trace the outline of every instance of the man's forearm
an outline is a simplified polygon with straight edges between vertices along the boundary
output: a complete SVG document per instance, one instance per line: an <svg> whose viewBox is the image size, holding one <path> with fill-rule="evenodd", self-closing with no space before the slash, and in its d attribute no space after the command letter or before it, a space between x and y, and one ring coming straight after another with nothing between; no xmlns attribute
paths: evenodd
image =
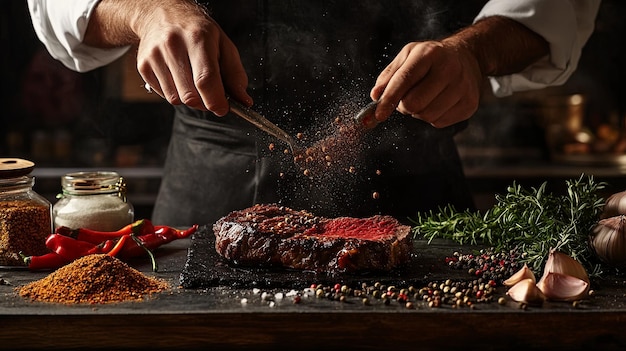
<svg viewBox="0 0 626 351"><path fill-rule="evenodd" d="M154 21L181 13L197 12L198 5L194 2L189 0L136 0L132 1L120 0L102 0L96 7L90 18L84 38L84 44L96 47L115 47L138 44L142 33L146 25Z"/></svg>
<svg viewBox="0 0 626 351"><path fill-rule="evenodd" d="M549 45L542 37L521 24L509 18L495 16L486 18L464 29L443 41L467 48L475 55L484 76L500 76L518 72L549 53Z"/></svg>
<svg viewBox="0 0 626 351"><path fill-rule="evenodd" d="M86 30L83 41L86 45L103 48L114 47L137 44L139 39L137 35L131 30L130 23L137 17L138 9L143 1L102 0L97 5L89 19L89 23Z"/></svg>

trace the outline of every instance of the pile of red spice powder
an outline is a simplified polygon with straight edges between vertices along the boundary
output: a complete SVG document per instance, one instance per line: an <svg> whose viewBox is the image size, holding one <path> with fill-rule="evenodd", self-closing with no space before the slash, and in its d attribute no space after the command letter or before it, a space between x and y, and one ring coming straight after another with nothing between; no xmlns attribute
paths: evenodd
<svg viewBox="0 0 626 351"><path fill-rule="evenodd" d="M19 295L34 301L50 302L68 304L101 304L128 301L138 301L143 300L145 295L160 292L168 288L167 282L154 277L150 277L131 267L119 259L103 254L95 254L82 257L56 270L44 278L25 285L18 289Z"/></svg>

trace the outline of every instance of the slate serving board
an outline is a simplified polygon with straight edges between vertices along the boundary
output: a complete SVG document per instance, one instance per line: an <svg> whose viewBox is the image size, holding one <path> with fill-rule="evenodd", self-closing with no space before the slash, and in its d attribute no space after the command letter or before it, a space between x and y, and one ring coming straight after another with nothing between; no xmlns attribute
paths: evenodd
<svg viewBox="0 0 626 351"><path fill-rule="evenodd" d="M214 248L215 238L210 225L200 226L192 236L187 259L180 276L180 285L187 289L196 289L223 286L238 288L304 288L309 286L313 283L320 284L332 284L339 283L351 286L365 282L373 282L377 281L388 284L405 285L409 283L415 284L430 281L433 276L444 276L448 278L468 278L467 272L451 269L445 263L445 257L450 255L458 248L448 245L432 245L420 240L414 241L414 250L411 261L408 265L391 272L365 272L357 274L330 274L307 271L272 268L248 267L238 267L227 262L218 255Z"/></svg>

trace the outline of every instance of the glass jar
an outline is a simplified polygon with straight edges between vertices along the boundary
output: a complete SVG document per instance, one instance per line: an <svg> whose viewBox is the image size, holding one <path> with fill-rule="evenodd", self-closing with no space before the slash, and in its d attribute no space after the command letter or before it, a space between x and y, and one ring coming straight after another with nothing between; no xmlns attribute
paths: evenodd
<svg viewBox="0 0 626 351"><path fill-rule="evenodd" d="M134 207L126 200L126 185L123 179L117 172L107 171L96 171L94 172L80 172L68 173L62 177L62 194L58 195L59 200L53 205L54 228L64 226L71 229L84 228L102 231L115 231L134 221Z"/></svg>
<svg viewBox="0 0 626 351"><path fill-rule="evenodd" d="M48 200L34 191L35 178L30 174L34 168L34 163L30 161L16 158L0 158L0 266L24 266L24 261L21 255L30 256L42 255L49 252L45 244L47 236L51 234L53 230L51 216L52 205Z"/></svg>

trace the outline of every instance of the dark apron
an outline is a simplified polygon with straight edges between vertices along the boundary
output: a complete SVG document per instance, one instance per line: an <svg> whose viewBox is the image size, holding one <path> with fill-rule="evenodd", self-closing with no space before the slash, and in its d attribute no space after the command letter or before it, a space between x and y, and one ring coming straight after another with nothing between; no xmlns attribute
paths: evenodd
<svg viewBox="0 0 626 351"><path fill-rule="evenodd" d="M355 173L341 172L312 179L303 175L290 156L282 153L285 145L259 131L240 118L230 115L219 117L177 105L172 135L164 168L164 174L153 214L154 223L181 226L195 224L210 224L228 212L260 203L276 202L297 209L308 209L321 216L367 216L375 214L389 214L404 222L418 213L451 204L460 209L473 208L472 199L467 187L453 137L455 133L465 127L465 123L443 129L436 129L418 120L396 113L361 140L363 150L354 159L359 171ZM464 10L431 0L419 6L409 1L378 2L330 1L326 2L280 1L273 5L268 1L228 1L209 6L214 16L238 47L250 79L249 91L255 100L255 109L294 135L299 132L309 135L328 129L337 115L353 112L369 101L369 91L377 75L406 42L440 36L470 22L480 7ZM274 143L278 150L270 151L269 143Z"/></svg>

